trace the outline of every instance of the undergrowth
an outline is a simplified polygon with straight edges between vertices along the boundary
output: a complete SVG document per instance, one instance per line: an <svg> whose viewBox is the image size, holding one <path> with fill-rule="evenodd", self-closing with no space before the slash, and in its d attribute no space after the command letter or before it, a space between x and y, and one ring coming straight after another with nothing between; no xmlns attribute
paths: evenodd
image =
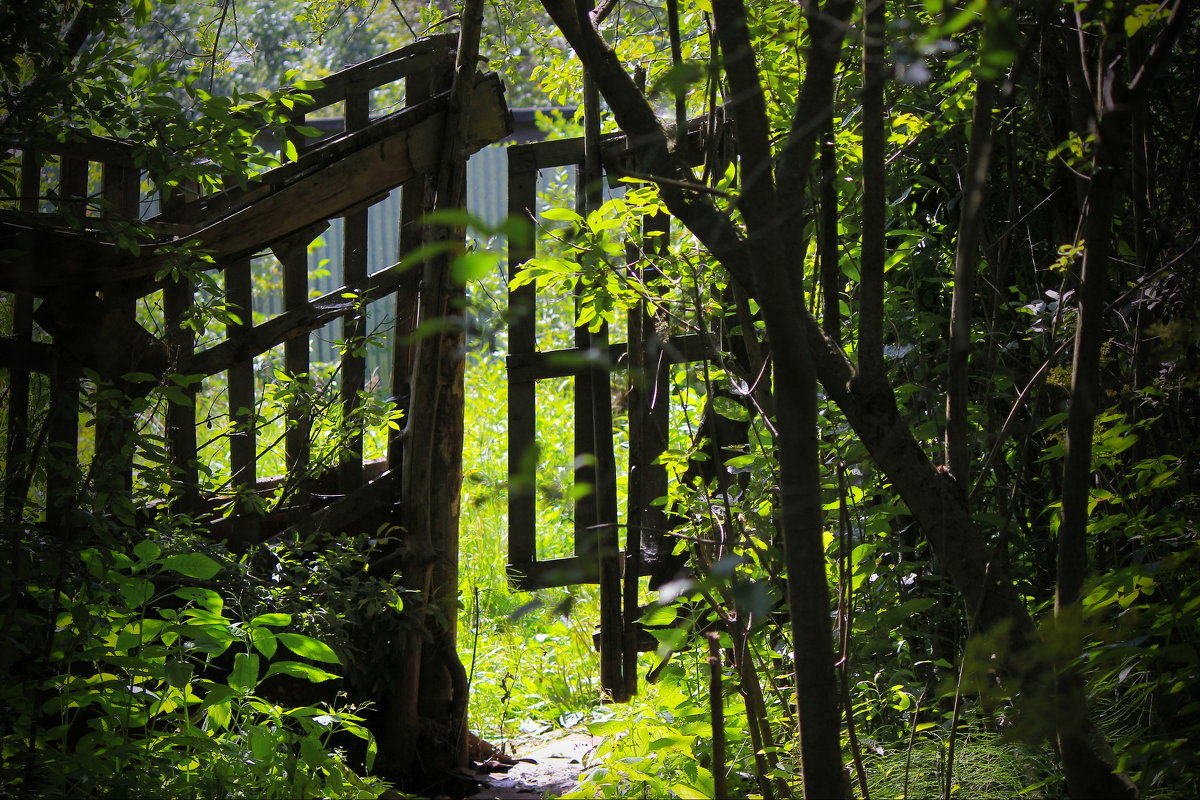
<svg viewBox="0 0 1200 800"><path fill-rule="evenodd" d="M460 645L471 676L470 726L475 733L498 744L524 738L554 736L556 730L588 730L601 741L570 797L714 797L711 718L704 647L680 638L680 652L642 653L638 694L627 704L606 704L600 695L598 655L592 641L600 606L595 586L579 586L528 593L513 592L506 578L506 438L503 361L498 355L476 354L469 360L462 529ZM866 785L872 797L929 797L945 793L950 712L918 708L923 683L911 669L860 676L853 690ZM1047 751L1010 741L963 718L956 741L950 796L988 798L1053 797L1060 789ZM568 555L557 549L570 542L569 514L563 510L571 476L565 466L571 445L570 384L564 381L539 393L540 446L547 464L539 475L539 557ZM770 768L771 785L799 788L788 659L787 632L772 623L750 638L764 681L770 725L778 752ZM762 796L739 677L727 662L724 668L728 792L745 797ZM874 551L858 553L864 568L877 568ZM903 637L882 634L881 643L903 646ZM845 762L850 766L854 757L846 741ZM644 679L655 670L655 682Z"/></svg>

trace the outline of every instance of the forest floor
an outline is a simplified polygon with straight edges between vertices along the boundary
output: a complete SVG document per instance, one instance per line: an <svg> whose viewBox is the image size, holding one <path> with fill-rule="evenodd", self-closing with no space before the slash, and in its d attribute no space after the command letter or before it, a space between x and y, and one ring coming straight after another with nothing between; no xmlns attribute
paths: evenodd
<svg viewBox="0 0 1200 800"><path fill-rule="evenodd" d="M517 763L508 767L480 773L479 779L485 785L467 800L533 800L537 798L557 797L574 789L588 756L594 751L599 742L598 738L584 731L560 731L552 737L540 736L512 742L511 756Z"/></svg>

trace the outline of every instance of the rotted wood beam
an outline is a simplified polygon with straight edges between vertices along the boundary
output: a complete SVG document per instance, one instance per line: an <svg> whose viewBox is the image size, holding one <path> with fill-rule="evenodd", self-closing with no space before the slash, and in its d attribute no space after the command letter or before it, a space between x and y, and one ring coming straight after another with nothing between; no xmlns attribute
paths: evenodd
<svg viewBox="0 0 1200 800"><path fill-rule="evenodd" d="M302 155L300 160L264 174L254 188L233 190L185 204L150 222L172 225L177 237L142 242L136 255L97 235L34 225L8 214L0 217L0 279L0 291L29 291L42 296L61 287L93 286L150 276L171 262L159 248L191 242L214 255L218 265L253 255L303 228L344 214L367 198L376 197L440 166L449 93L444 92L427 101L370 123L363 129L343 135ZM512 133L512 121L503 97L504 87L497 75L480 76L473 90L466 140L466 153L472 153ZM182 223L195 225L191 231L177 227Z"/></svg>

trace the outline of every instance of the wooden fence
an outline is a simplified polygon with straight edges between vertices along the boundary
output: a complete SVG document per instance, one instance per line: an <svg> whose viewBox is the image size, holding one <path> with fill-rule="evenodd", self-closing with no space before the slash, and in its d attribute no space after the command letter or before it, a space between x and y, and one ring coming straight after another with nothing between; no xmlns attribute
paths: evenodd
<svg viewBox="0 0 1200 800"><path fill-rule="evenodd" d="M335 471L315 476L311 468L313 412L296 403L286 411L285 476L261 476L254 360L282 344L284 370L293 377L309 374L311 332L338 318L349 343L363 339L367 303L392 298L394 321L390 396L407 414L413 365L411 334L422 321L423 269L402 259L423 242L432 176L440 170L454 61L454 36L430 38L329 76L289 122L299 127L307 115L339 103L344 109L344 129L310 142L293 133L299 158L244 184L204 196L190 190L157 197L160 212L143 223L157 235L133 253L96 221L137 220L153 187L144 187L133 144L87 134L35 151L11 142L10 152L20 156L18 195L0 215L0 288L12 302L12 332L0 341L0 365L9 376L4 494L6 516L19 519L39 469L45 469L47 523L65 526L81 477L80 418L95 420L95 449L88 472L96 492L110 503L128 495L136 468L131 435L139 420L137 402L156 386L129 376L143 372L193 402L169 402L159 423L174 484L173 509L199 513L236 497L236 513L214 530L236 544L247 544L302 519L305 526L350 526L377 502L395 502L404 454L404 430L392 435L385 461L363 463L362 430L352 433ZM193 283L160 275L170 263L156 247L192 241L215 257L208 269L222 276L225 299L235 312L221 341L204 344L185 323L198 299ZM224 439L232 480L219 497L201 495L195 376L207 380L224 372L232 431ZM480 76L471 99L467 152L499 140L512 130L498 78ZM402 185L397 263L368 274L368 208ZM312 298L308 246L333 218L342 218L342 286ZM263 322L253 320L252 256L271 252L282 274L283 309ZM349 345L339 361L342 417L353 418L365 380L362 349ZM372 91L401 84L406 106L378 119L370 116ZM138 322L136 303L161 291L163 329L154 333ZM290 497L269 517L253 512L252 505L285 482ZM49 407L42 426L38 407L39 380L48 387Z"/></svg>

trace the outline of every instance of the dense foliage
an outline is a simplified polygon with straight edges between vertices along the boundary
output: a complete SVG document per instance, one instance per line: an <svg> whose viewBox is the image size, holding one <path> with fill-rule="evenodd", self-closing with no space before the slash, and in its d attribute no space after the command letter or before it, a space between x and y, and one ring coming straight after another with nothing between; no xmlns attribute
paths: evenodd
<svg viewBox="0 0 1200 800"><path fill-rule="evenodd" d="M491 4L483 49L508 78L510 103L580 106L585 61L606 100L603 127L653 139L656 121L721 112L729 124L709 130L703 168L679 167L681 144L659 132L623 193L588 214L571 209L560 184L544 187L546 244L515 280L581 300L543 306L541 322L568 343L572 326L623 328L626 313L648 302L671 334L710 333L713 359L672 369L672 444L660 457L674 479L664 499L687 570L644 597L654 649L639 662L648 680L630 705L601 704L591 632L598 600L592 586L514 595L504 581L503 359L484 347L470 358L459 646L472 682L472 728L494 740L583 724L604 739L575 796L795 796L848 775L855 796L1086 796L1074 764L1099 765L1118 796L1194 797L1200 736L1197 630L1198 346L1196 243L1197 29L1185 3L811 3L690 0L657 4L602 3L595 27L565 2ZM330 685L369 695L389 666L373 643L403 641L405 588L366 567L394 530L335 541L284 540L239 557L205 540L208 519L144 518L111 500L97 474L79 474L73 539L48 524L45 463L33 474L34 501L5 516L2 775L9 791L50 796L378 796L365 709L345 706ZM455 12L448 4L336 2L137 3L9 4L0 13L0 132L37 144L79 129L144 143L142 167L157 185L210 184L279 162L253 145L254 130L284 124L295 68L325 71L410 40ZM570 386L567 379L541 390L540 555L566 555L573 527ZM307 382L274 381L258 412L267 421L298 402L325 411L325 464L343 447L331 369ZM139 431L137 503L151 503L174 489L158 430ZM198 399L215 440L233 431L220 386L208 381ZM195 327L219 336L231 313L211 281ZM146 397L144 419L169 402L187 402L188 376L175 376ZM506 275L475 280L473 303L499 306ZM645 282L615 268L630 244L654 268ZM397 417L381 396L365 422L379 434ZM1079 762L1072 736L1081 729L1108 741ZM704 421L734 422L741 438L715 441ZM804 668L820 674L824 706L805 696ZM204 490L227 483L229 466L211 460ZM710 695L714 663L727 696L717 716ZM666 238L645 223L664 213L680 221ZM84 419L99 417L104 387L93 385ZM631 378L614 376L617 424ZM546 125L577 135L582 117ZM18 195L9 163L0 192ZM151 327L162 310L140 309Z"/></svg>

